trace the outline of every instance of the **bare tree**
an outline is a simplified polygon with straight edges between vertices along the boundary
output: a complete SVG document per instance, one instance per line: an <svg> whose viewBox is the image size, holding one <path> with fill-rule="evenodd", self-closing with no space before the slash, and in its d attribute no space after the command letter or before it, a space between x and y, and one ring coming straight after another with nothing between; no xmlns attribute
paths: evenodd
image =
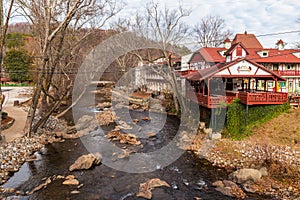
<svg viewBox="0 0 300 200"><path fill-rule="evenodd" d="M35 34L38 38L40 46L40 51L38 57L39 74L35 89L33 96L32 102L24 129L24 133L29 136L45 123L51 114L57 109L61 102L65 97L70 95L70 90L72 86L72 78L69 76L75 73L74 68L75 68L79 50L88 37L96 30L103 26L110 18L120 11L120 8L116 1L98 0L64 0L58 1L54 0L40 0L36 1L28 0L17 0L18 5L21 10L23 15L30 21L34 28ZM40 97L42 97L42 104L45 105L39 121L33 124ZM52 102L49 107L48 102Z"/></svg>
<svg viewBox="0 0 300 200"><path fill-rule="evenodd" d="M232 32L228 29L226 29L225 20L223 19L219 16L209 16L202 18L200 22L195 25L193 29L194 37L197 41L200 47L217 47L221 45L226 38L231 36Z"/></svg>
<svg viewBox="0 0 300 200"><path fill-rule="evenodd" d="M176 46L180 46L180 42L184 40L187 36L189 27L181 20L189 15L190 11L185 9L181 6L176 9L160 8L158 3L151 3L146 6L146 10L143 12L137 12L134 22L131 22L131 26L130 30L134 32L141 37L146 39L152 41L156 42L159 46L159 50L162 56L166 61L166 65L157 66L153 68L154 71L164 78L167 83L170 84L172 89L174 100L175 109L179 112L178 98L181 98L180 94L178 93L179 87L176 74L173 69L172 56L177 52ZM136 56L140 58L141 61L145 61L145 57L142 56L141 52L135 52ZM146 59L150 63L154 61L150 59ZM185 109L182 106L181 109Z"/></svg>
<svg viewBox="0 0 300 200"><path fill-rule="evenodd" d="M2 76L2 67L4 51L5 41L7 31L10 18L11 18L12 9L14 4L14 0L10 0L8 4L8 7L6 15L5 17L4 10L3 0L0 0L0 80ZM2 91L0 86L0 127L1 125L2 109L2 105L5 97L2 95ZM0 128L0 137L1 135L1 126Z"/></svg>

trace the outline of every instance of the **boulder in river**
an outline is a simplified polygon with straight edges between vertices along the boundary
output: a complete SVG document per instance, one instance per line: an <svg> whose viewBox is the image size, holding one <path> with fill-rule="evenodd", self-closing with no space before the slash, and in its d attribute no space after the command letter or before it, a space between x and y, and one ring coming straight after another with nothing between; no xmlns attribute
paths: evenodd
<svg viewBox="0 0 300 200"><path fill-rule="evenodd" d="M151 190L157 187L166 186L166 187L170 187L170 185L166 182L158 178L154 178L140 184L139 191L136 196L138 197L142 197L147 199L151 199L152 198L152 194Z"/></svg>
<svg viewBox="0 0 300 200"><path fill-rule="evenodd" d="M123 144L139 145L142 143L139 141L137 141L137 137L135 135L131 134L127 133L129 134L124 134L117 131L113 131L109 132L106 136L108 139L112 140L116 140Z"/></svg>
<svg viewBox="0 0 300 200"><path fill-rule="evenodd" d="M76 124L76 128L78 131L81 130L88 128L89 128L94 119L94 117L87 115L82 116L79 120L78 120Z"/></svg>
<svg viewBox="0 0 300 200"><path fill-rule="evenodd" d="M102 159L102 155L99 153L95 153L97 154L89 154L81 156L72 164L69 168L70 171L86 169L90 169L91 167L95 165L99 165L100 164Z"/></svg>
<svg viewBox="0 0 300 200"><path fill-rule="evenodd" d="M77 179L73 178L74 179L69 179L64 181L63 184L64 185L79 185L79 181Z"/></svg>
<svg viewBox="0 0 300 200"><path fill-rule="evenodd" d="M259 180L260 180L263 175L267 175L267 172L265 168L263 168L260 170L248 168L243 168L245 169L240 169L230 174L230 177L238 183L242 184L246 183L250 181L255 182Z"/></svg>
<svg viewBox="0 0 300 200"><path fill-rule="evenodd" d="M241 188L239 188L237 184L231 181L227 180L222 180L224 181L217 181L212 184L215 188L216 186L216 190L223 194L227 196L234 197L236 197L240 199L244 199L246 196L246 195Z"/></svg>

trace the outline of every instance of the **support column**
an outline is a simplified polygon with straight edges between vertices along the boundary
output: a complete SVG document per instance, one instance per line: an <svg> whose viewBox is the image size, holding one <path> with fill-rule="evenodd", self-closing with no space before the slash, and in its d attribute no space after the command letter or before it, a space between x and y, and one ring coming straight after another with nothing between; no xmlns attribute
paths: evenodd
<svg viewBox="0 0 300 200"><path fill-rule="evenodd" d="M245 90L244 85L244 79L242 77L242 91L244 91Z"/></svg>
<svg viewBox="0 0 300 200"><path fill-rule="evenodd" d="M208 87L207 85L208 89L207 96L208 100L207 101L209 106L210 104L210 78L208 78Z"/></svg>
<svg viewBox="0 0 300 200"><path fill-rule="evenodd" d="M278 79L276 77L275 82L275 92L278 92L278 86L277 88L278 84Z"/></svg>
<svg viewBox="0 0 300 200"><path fill-rule="evenodd" d="M264 92L266 92L267 85L267 81L265 79L264 81Z"/></svg>
<svg viewBox="0 0 300 200"><path fill-rule="evenodd" d="M247 103L246 108L246 125L248 125L248 121L249 109L249 105Z"/></svg>
<svg viewBox="0 0 300 200"><path fill-rule="evenodd" d="M258 88L258 79L255 79L256 83L256 87L255 89L257 92Z"/></svg>
<svg viewBox="0 0 300 200"><path fill-rule="evenodd" d="M211 126L214 132L215 128L215 110L214 109L216 108L211 108Z"/></svg>
<svg viewBox="0 0 300 200"><path fill-rule="evenodd" d="M210 78L208 78L208 87L207 85L208 89L208 94L206 95L210 96Z"/></svg>
<svg viewBox="0 0 300 200"><path fill-rule="evenodd" d="M250 92L251 88L251 78L248 78L248 89Z"/></svg>

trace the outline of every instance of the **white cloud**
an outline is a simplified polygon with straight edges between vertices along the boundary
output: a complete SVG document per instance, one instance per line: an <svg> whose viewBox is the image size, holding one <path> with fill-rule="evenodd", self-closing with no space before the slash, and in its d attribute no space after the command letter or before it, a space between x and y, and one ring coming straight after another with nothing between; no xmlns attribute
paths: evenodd
<svg viewBox="0 0 300 200"><path fill-rule="evenodd" d="M162 6L167 6L175 9L180 5L188 9L192 9L192 14L184 20L191 25L195 24L202 18L208 15L218 15L225 19L227 25L234 33L242 33L246 30L250 33L257 35L282 32L296 30L300 30L300 23L295 22L300 16L299 9L300 11L300 5L297 0L209 0L211 1L203 0L192 0L188 1L168 0L161 0L157 2ZM285 34L283 35L277 35L259 38L260 42L266 47L274 47L277 40L282 39L289 43L290 48L293 42L300 41L299 34ZM123 12L127 14L132 13L145 6L146 2L151 2L146 0L127 0L127 6Z"/></svg>

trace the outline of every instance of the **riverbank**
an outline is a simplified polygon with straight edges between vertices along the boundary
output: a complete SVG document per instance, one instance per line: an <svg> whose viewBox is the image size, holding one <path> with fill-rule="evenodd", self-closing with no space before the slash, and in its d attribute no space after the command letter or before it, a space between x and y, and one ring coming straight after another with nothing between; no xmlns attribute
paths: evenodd
<svg viewBox="0 0 300 200"><path fill-rule="evenodd" d="M256 130L256 134L242 141L233 141L229 139L213 140L208 140L205 134L199 133L190 149L197 155L204 158L217 167L220 167L229 173L239 169L249 168L254 169L259 169L266 166L268 172L268 176L264 176L259 180L251 184L246 190L261 195L268 195L274 197L274 199L299 199L300 174L299 169L300 162L299 145L298 141L296 132L299 124L294 121L299 116L300 109L298 110L293 110L289 113L285 113L259 129ZM5 183L13 173L17 171L22 164L27 161L37 159L33 153L42 149L45 144L56 142L65 142L63 137L74 138L78 138L89 131L80 131L74 134L74 127L67 127L65 122L51 117L47 124L46 128L40 131L41 136L35 136L32 138L22 138L16 139L0 148L1 162L0 177L2 183ZM281 138L285 136L289 135L290 146L286 145L286 141L278 140L274 140L274 137ZM281 128L286 130L285 132L281 131L277 132L278 128L274 129L274 125L278 126L278 122ZM86 127L85 120L81 128ZM96 127L90 127L89 132ZM290 120L293 124L289 125ZM103 122L103 119L97 119ZM271 134L273 129L275 133ZM186 140L186 137L181 138Z"/></svg>
<svg viewBox="0 0 300 200"><path fill-rule="evenodd" d="M300 150L300 145L298 142L299 138L300 122L299 124L300 109L291 109L288 113L284 113L260 127L255 129L253 135L241 141L234 141L230 139L223 139L215 141L207 140L203 133L198 135L190 149L198 155L205 158L215 166L223 168L230 172L241 169L259 169L263 167L266 167L268 171L268 176L264 176L259 180L254 182L249 186L247 184L247 190L256 193L270 195L277 199L300 199Z"/></svg>

